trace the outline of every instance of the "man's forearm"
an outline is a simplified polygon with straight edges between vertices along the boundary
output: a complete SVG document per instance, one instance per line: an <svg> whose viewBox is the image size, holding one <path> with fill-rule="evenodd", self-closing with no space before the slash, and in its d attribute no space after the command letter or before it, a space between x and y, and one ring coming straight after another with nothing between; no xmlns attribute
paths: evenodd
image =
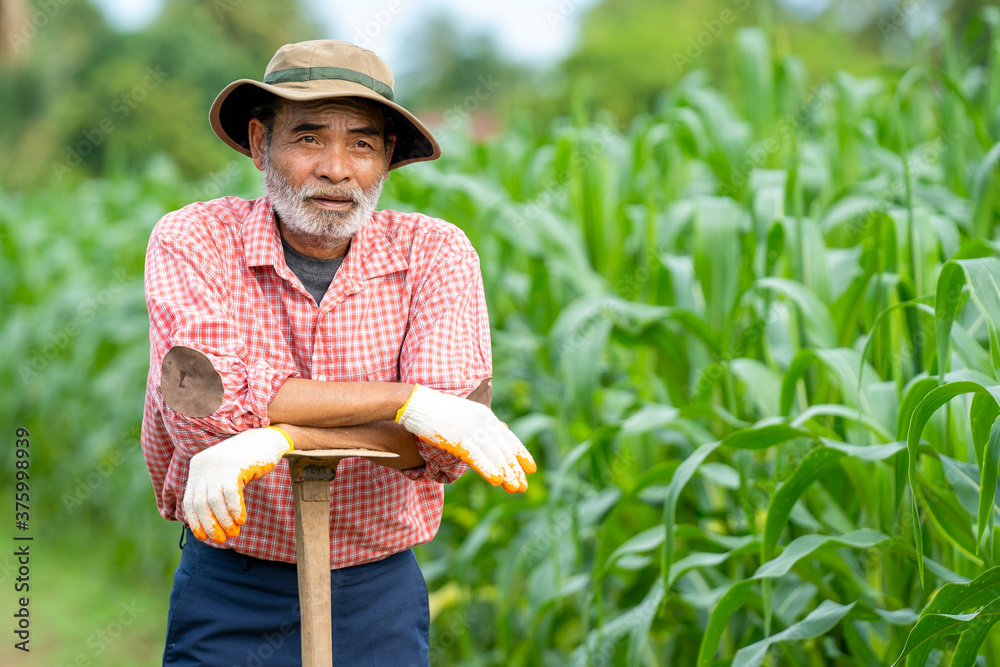
<svg viewBox="0 0 1000 667"><path fill-rule="evenodd" d="M386 420L394 420L397 412L410 396L414 385L403 383L379 382L329 382L291 378L284 382L268 407L268 416L271 422L325 428L363 425Z"/></svg>
<svg viewBox="0 0 1000 667"><path fill-rule="evenodd" d="M425 462L418 452L415 437L393 421L378 421L356 426L325 428L299 426L292 424L272 423L272 425L282 429L291 437L297 450L337 449L355 449L360 448L397 453L399 458L385 459L372 459L377 463L400 470L422 466Z"/></svg>
<svg viewBox="0 0 1000 667"><path fill-rule="evenodd" d="M422 466L425 462L418 450L415 437L394 421L396 413L409 397L414 385L402 383L341 383L304 380L292 378L284 383L269 407L270 424L286 431L298 450L364 448L397 453L399 458L376 460L380 464L402 470ZM466 398L490 407L492 395L490 377L482 381ZM323 420L339 422L327 425L314 422ZM334 405L325 405L324 400Z"/></svg>

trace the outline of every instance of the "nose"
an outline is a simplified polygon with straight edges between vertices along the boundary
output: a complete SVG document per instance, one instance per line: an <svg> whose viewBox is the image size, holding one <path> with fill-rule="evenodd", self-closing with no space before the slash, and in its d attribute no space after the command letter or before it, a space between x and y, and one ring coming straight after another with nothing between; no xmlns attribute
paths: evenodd
<svg viewBox="0 0 1000 667"><path fill-rule="evenodd" d="M316 178L333 184L348 184L352 177L352 170L350 164L350 157L346 149L335 142L330 145L325 146L316 157L313 171Z"/></svg>

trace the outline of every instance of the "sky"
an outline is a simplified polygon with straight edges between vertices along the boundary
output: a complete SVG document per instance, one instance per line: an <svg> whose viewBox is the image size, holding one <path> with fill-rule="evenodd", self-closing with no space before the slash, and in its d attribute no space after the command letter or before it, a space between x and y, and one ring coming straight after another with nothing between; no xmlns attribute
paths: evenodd
<svg viewBox="0 0 1000 667"><path fill-rule="evenodd" d="M374 51L387 61L394 71L405 71L407 63L406 40L434 12L443 12L451 16L460 29L474 34L487 33L495 39L502 56L516 62L551 63L566 55L574 43L580 19L587 8L595 4L595 0L505 0L501 2L487 2L470 0L357 0L350 2L334 2L319 0L304 0L328 26L327 37L347 40ZM94 0L104 10L112 24L125 29L141 27L154 19L163 0Z"/></svg>

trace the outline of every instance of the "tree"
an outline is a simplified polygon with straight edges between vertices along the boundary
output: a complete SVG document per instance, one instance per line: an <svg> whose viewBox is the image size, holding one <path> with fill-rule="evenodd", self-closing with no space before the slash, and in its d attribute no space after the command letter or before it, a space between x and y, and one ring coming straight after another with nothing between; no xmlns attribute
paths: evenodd
<svg viewBox="0 0 1000 667"><path fill-rule="evenodd" d="M1 109L0 147L9 157L0 174L7 187L23 187L49 180L61 182L86 175L135 168L157 152L167 154L187 177L196 177L222 168L234 154L214 137L209 125L207 112L214 97L228 82L244 76L259 78L272 55L282 44L316 37L297 4L279 0L245 3L241 0L167 0L158 18L147 28L129 34L110 30L102 14L85 0L70 3L51 5L52 11L38 9L42 27L32 31L25 45L26 55L0 75L0 90L11 103Z"/></svg>

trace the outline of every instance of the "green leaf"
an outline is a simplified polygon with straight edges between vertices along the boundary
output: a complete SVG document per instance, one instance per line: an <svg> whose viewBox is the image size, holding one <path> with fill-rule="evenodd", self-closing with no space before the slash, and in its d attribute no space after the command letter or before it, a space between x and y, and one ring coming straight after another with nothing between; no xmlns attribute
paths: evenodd
<svg viewBox="0 0 1000 667"><path fill-rule="evenodd" d="M893 440L892 434L881 424L869 416L862 413L859 410L836 404L816 404L808 407L789 422L792 426L797 427L812 419L823 416L833 416L854 422L866 428L884 442L888 442Z"/></svg>
<svg viewBox="0 0 1000 667"><path fill-rule="evenodd" d="M661 563L661 572L664 588L668 588L669 577L673 563L674 549L674 535L676 507L681 492L704 460L721 445L721 440L704 444L699 447L678 466L668 486L664 507L664 516L663 521L666 536L663 549Z"/></svg>
<svg viewBox="0 0 1000 667"><path fill-rule="evenodd" d="M641 603L628 612L630 629L630 633L628 655L630 664L636 666L641 665L642 649L644 643L648 640L652 624L664 595L663 580L658 578L653 585Z"/></svg>
<svg viewBox="0 0 1000 667"><path fill-rule="evenodd" d="M921 613L920 619L908 635L904 648L893 665L898 665L906 657L908 664L923 665L937 639L946 635L965 631L974 626L964 625L978 616L980 610L990 609L989 613L994 613L991 608L1000 601L1000 567L994 567L984 572L970 582L962 584L949 583L942 586Z"/></svg>
<svg viewBox="0 0 1000 667"><path fill-rule="evenodd" d="M811 535L805 535L795 539L787 545L779 556L762 564L752 577L753 579L776 578L787 574L796 563L819 549L831 546L844 546L856 548L869 548L888 540L889 536L877 531L868 529L861 529L841 536Z"/></svg>
<svg viewBox="0 0 1000 667"><path fill-rule="evenodd" d="M953 493L940 493L938 485L932 485L918 475L918 491L924 507L933 524L945 540L962 552L971 560L978 561L976 557L976 540L972 525L968 518L967 513Z"/></svg>
<svg viewBox="0 0 1000 667"><path fill-rule="evenodd" d="M809 431L792 427L783 423L761 423L767 420L763 420L757 424L748 428L735 431L724 438L721 443L727 447L749 450L762 450L799 437L814 437Z"/></svg>
<svg viewBox="0 0 1000 667"><path fill-rule="evenodd" d="M628 554L641 554L649 552L658 547L662 544L665 538L665 534L662 525L658 525L636 534L612 552L604 566L605 570L610 569L618 558Z"/></svg>
<svg viewBox="0 0 1000 667"><path fill-rule="evenodd" d="M683 574L693 569L705 567L712 567L722 564L734 556L750 552L759 548L759 541L752 536L745 536L739 545L726 552L694 552L675 562L669 580L671 585Z"/></svg>
<svg viewBox="0 0 1000 667"><path fill-rule="evenodd" d="M778 415L779 407L778 398L780 394L781 381L779 376L764 363L754 359L744 358L737 358L730 361L730 367L735 376L739 378L744 386L747 399L755 404L763 417Z"/></svg>
<svg viewBox="0 0 1000 667"><path fill-rule="evenodd" d="M911 507L913 519L915 545L918 557L918 567L921 583L923 580L924 566L922 558L923 554L923 541L917 504L916 481L916 469L917 449L924 426L935 411L956 396L968 393L978 393L995 395L996 387L986 387L978 382L966 381L957 381L942 385L928 392L914 410L908 427L907 438L908 460L908 477L911 493Z"/></svg>
<svg viewBox="0 0 1000 667"><path fill-rule="evenodd" d="M975 448L977 465L982 466L984 450L989 439L995 422L1000 413L1000 407L997 402L992 396L980 394L974 394L970 408L970 426L973 437L973 443Z"/></svg>
<svg viewBox="0 0 1000 667"><path fill-rule="evenodd" d="M829 600L824 600L817 608L801 621L778 633L741 649L736 655L732 663L732 667L759 667L763 663L769 648L778 643L808 640L825 634L837 624L853 608L856 603L841 605Z"/></svg>
<svg viewBox="0 0 1000 667"><path fill-rule="evenodd" d="M811 346L823 349L835 348L837 344L836 337L836 328L828 307L812 292L802 284L788 279L776 277L765 277L757 280L755 285L758 289L773 291L786 297L796 305L802 317L807 338Z"/></svg>
<svg viewBox="0 0 1000 667"><path fill-rule="evenodd" d="M972 198L973 210L972 214L974 237L981 239L988 239L992 237L992 204L995 200L997 166L1000 162L1000 141L991 147L978 166L974 176Z"/></svg>
<svg viewBox="0 0 1000 667"><path fill-rule="evenodd" d="M862 461L883 461L905 450L907 442L903 441L894 442L881 445L860 446L848 444L824 438L822 442L824 446L833 449L840 451L852 457Z"/></svg>
<svg viewBox="0 0 1000 667"><path fill-rule="evenodd" d="M963 625L979 617L977 612L962 614L922 614L920 619L908 637L907 642L900 656L894 664L898 666L905 656L907 665L919 666L926 665L927 659L934 644L941 637L960 633L971 627ZM911 638L914 644L911 647Z"/></svg>
<svg viewBox="0 0 1000 667"><path fill-rule="evenodd" d="M896 439L902 440L906 438L910 422L917 405L933 390L939 386L939 379L928 377L913 380L905 392L899 407Z"/></svg>
<svg viewBox="0 0 1000 667"><path fill-rule="evenodd" d="M952 658L951 667L972 667L976 664L979 650L986 639L990 630L1000 618L1000 600L996 600L983 607L979 614L963 632L960 636Z"/></svg>
<svg viewBox="0 0 1000 667"><path fill-rule="evenodd" d="M621 434L638 435L665 428L672 424L679 417L679 409L670 406L657 404L651 404L644 406L629 416L621 426Z"/></svg>
<svg viewBox="0 0 1000 667"><path fill-rule="evenodd" d="M733 584L713 607L699 649L697 660L697 667L711 667L714 663L714 657L718 650L719 642L730 618L741 606L744 600L751 590L754 582L751 578Z"/></svg>
<svg viewBox="0 0 1000 667"><path fill-rule="evenodd" d="M739 279L739 268L741 261L741 236L743 232L745 215L730 198L719 197L700 197L694 219L693 250L696 276L702 287L707 310L707 322L715 330L726 331L738 295Z"/></svg>
<svg viewBox="0 0 1000 667"><path fill-rule="evenodd" d="M994 502L997 485L998 467L1000 467L1000 417L993 422L988 442L984 451L981 475L980 494L977 519L977 552L987 526L992 524Z"/></svg>
<svg viewBox="0 0 1000 667"><path fill-rule="evenodd" d="M950 335L963 287L968 284L971 297L985 318L989 328L991 340L995 343L997 336L995 321L1000 317L1000 260L993 257L984 257L949 261L944 264L938 278L935 300L936 329L939 372L942 382L948 366L950 343ZM994 364L1000 363L999 359L994 359Z"/></svg>
<svg viewBox="0 0 1000 667"><path fill-rule="evenodd" d="M954 491L956 498L967 512L970 521L977 516L980 492L980 483L981 477L979 467L974 464L962 462L939 453L938 458L945 473L946 478Z"/></svg>
<svg viewBox="0 0 1000 667"><path fill-rule="evenodd" d="M789 415L794 398L797 383L811 365L818 363L827 371L831 380L840 392L844 403L848 406L856 409L864 407L862 402L863 390L859 391L860 382L857 369L863 367L867 385L881 380L874 368L862 361L859 352L846 348L819 350L803 349L798 352L787 370L782 383L781 406L781 415Z"/></svg>
<svg viewBox="0 0 1000 667"><path fill-rule="evenodd" d="M831 463L845 456L845 452L823 447L817 447L810 451L801 462L792 476L778 490L773 496L769 504L761 547L761 561L766 562L770 559L778 539L787 524L788 517L802 493L817 479Z"/></svg>
<svg viewBox="0 0 1000 667"><path fill-rule="evenodd" d="M587 654L593 656L595 652L603 653L622 637L627 634L631 637L629 650L630 664L635 664L639 646L648 637L652 621L660 604L665 596L662 579L657 578L641 602L600 626L588 632L585 643L573 652L571 664L584 666Z"/></svg>

